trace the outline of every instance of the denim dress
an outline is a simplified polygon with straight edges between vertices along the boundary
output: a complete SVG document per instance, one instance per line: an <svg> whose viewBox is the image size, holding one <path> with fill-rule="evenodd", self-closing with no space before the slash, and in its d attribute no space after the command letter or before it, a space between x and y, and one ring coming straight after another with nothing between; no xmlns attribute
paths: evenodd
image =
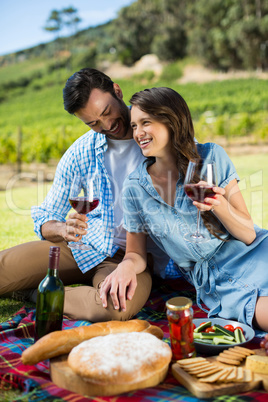
<svg viewBox="0 0 268 402"><path fill-rule="evenodd" d="M201 229L208 234L210 238L209 242L195 244L184 240L183 236L188 232L195 230L197 221L197 209L184 191L182 178L177 182L174 206L165 203L154 187L150 176L146 170L150 162L147 160L125 179L123 194L124 218L124 227L129 232L146 232L153 240L177 265L181 273L196 289L197 305L208 313L208 317L218 316L223 318L236 320L251 326L255 310L256 301L259 296L268 296L268 231L255 226L256 238L252 244L248 245L236 239L226 231L219 239L209 233L200 218ZM218 181L218 186L223 188L234 179L239 180L235 167L222 147L213 143L197 144L198 152L202 158L216 161ZM162 277L164 272L155 272ZM200 304L205 304L206 308Z"/></svg>

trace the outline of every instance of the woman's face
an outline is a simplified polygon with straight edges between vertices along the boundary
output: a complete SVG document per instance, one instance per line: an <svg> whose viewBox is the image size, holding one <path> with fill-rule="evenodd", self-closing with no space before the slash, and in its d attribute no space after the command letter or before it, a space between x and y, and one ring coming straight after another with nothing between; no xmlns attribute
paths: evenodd
<svg viewBox="0 0 268 402"><path fill-rule="evenodd" d="M132 106L131 111L131 126L133 130L133 137L140 147L144 156L147 157L165 157L170 153L171 147L170 134L168 128L162 123L156 120L155 120L154 116L148 114L144 112L136 106Z"/></svg>

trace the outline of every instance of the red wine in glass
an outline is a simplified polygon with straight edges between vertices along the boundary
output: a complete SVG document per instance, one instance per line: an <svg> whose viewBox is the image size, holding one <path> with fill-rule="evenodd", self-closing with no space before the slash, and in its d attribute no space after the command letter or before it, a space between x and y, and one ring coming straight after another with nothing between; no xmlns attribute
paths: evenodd
<svg viewBox="0 0 268 402"><path fill-rule="evenodd" d="M70 203L73 209L74 209L80 214L86 214L92 211L97 207L99 203L99 199L96 198L91 201L86 197L75 197L71 199L69 199L69 201Z"/></svg>
<svg viewBox="0 0 268 402"><path fill-rule="evenodd" d="M189 161L185 177L184 184L184 190L187 196L194 201L204 203L205 198L214 198L215 196L213 189L214 186L217 186L217 178L216 165L214 161L200 158L193 161ZM198 210L197 215L197 225L195 233L187 233L184 235L184 239L191 242L198 243L205 242L209 240L209 235L205 232L201 233L200 228L200 210Z"/></svg>
<svg viewBox="0 0 268 402"><path fill-rule="evenodd" d="M78 214L85 215L93 211L99 204L99 195L98 176L91 177L87 176L75 175L72 181L69 197L69 201L71 205L76 211ZM89 244L85 244L85 243L79 240L68 243L68 246L72 249L87 250L91 250L92 248Z"/></svg>
<svg viewBox="0 0 268 402"><path fill-rule="evenodd" d="M184 188L185 192L189 198L191 198L193 201L197 201L203 203L205 198L213 198L215 197L215 193L213 190L213 185L193 184L188 184L184 186Z"/></svg>

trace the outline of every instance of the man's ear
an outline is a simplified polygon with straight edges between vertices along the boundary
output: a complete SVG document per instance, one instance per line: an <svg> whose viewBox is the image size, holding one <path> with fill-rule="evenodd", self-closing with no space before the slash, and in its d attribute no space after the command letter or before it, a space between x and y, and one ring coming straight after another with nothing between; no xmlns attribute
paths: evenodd
<svg viewBox="0 0 268 402"><path fill-rule="evenodd" d="M116 95L119 99L123 99L123 94L121 89L119 85L115 83L112 85L114 86L114 90Z"/></svg>

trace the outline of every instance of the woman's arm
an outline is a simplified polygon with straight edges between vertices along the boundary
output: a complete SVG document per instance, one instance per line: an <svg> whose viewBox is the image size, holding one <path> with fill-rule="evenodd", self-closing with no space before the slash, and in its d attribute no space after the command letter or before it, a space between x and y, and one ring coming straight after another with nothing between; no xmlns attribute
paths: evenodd
<svg viewBox="0 0 268 402"><path fill-rule="evenodd" d="M126 300L131 300L135 292L137 284L136 276L145 270L147 263L146 240L146 235L143 233L131 233L127 232L127 240L126 253L124 258L114 271L104 280L100 289L100 296L104 307L107 307L107 297L109 292L115 309L121 309L122 311L126 311Z"/></svg>
<svg viewBox="0 0 268 402"><path fill-rule="evenodd" d="M197 206L201 210L211 210L211 206L214 213L231 235L248 245L252 243L256 236L252 219L247 208L243 197L241 193L236 179L233 179L224 189L217 187L212 188L217 194L215 198L205 198L205 204L194 202L193 204Z"/></svg>

